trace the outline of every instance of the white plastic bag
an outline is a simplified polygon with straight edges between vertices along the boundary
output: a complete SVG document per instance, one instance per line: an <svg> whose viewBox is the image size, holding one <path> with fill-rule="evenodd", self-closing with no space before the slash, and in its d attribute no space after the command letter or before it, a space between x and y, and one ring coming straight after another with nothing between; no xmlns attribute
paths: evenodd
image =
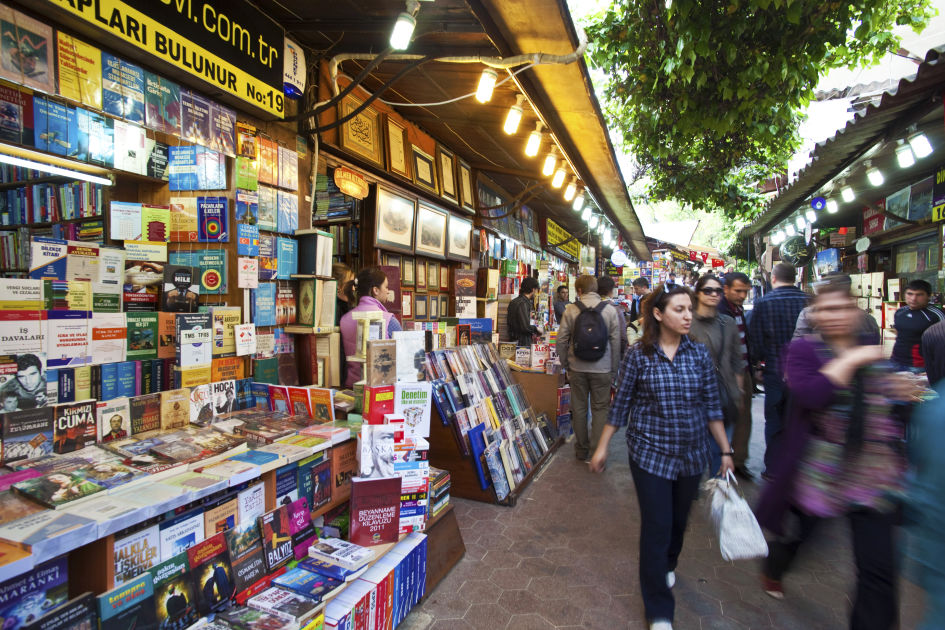
<svg viewBox="0 0 945 630"><path fill-rule="evenodd" d="M768 556L768 546L758 523L747 502L739 490L733 474L729 472L725 478L713 478L706 482L705 487L708 493L708 505L709 517L715 529L722 557L725 561L746 560Z"/></svg>

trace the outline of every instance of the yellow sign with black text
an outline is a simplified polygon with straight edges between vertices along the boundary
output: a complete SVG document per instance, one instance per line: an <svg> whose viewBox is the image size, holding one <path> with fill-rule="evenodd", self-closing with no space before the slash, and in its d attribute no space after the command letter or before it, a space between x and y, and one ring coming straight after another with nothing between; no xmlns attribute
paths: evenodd
<svg viewBox="0 0 945 630"><path fill-rule="evenodd" d="M562 227L550 219L546 219L546 241L545 245L547 249L557 252L571 258L575 262L579 260L580 254L580 242Z"/></svg>
<svg viewBox="0 0 945 630"><path fill-rule="evenodd" d="M282 88L284 31L278 24L254 7L240 0L46 0L72 15L210 84L216 89L223 91L278 117L284 117L284 97Z"/></svg>

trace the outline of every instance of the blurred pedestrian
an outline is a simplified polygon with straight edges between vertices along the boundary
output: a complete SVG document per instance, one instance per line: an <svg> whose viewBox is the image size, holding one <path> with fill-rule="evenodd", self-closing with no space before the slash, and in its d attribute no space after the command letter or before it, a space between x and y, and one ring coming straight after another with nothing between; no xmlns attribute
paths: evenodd
<svg viewBox="0 0 945 630"><path fill-rule="evenodd" d="M646 616L651 630L671 630L674 613L674 599L671 591L691 505L697 495L701 476L709 462L709 434L713 437L722 452L721 474L733 469L732 454L724 428L714 365L704 345L689 340L693 309L692 292L683 286L668 290L660 286L645 300L643 336L630 350L622 362L615 400L590 464L591 471L602 472L606 465L608 441L625 424L631 471L640 508L639 573Z"/></svg>
<svg viewBox="0 0 945 630"><path fill-rule="evenodd" d="M861 316L857 328L857 333L868 337L873 341L869 342L874 345L881 342L879 327L875 319L869 313L859 308ZM801 311L796 322L793 337L795 339L811 334L814 330L811 312L813 307L807 306ZM844 282L851 281L848 275L838 272L832 272L825 275L822 280L814 284L815 294L820 286L824 286L831 282Z"/></svg>
<svg viewBox="0 0 945 630"><path fill-rule="evenodd" d="M608 276L603 276L598 279L598 292L602 300L613 302L614 295L616 284L612 277ZM617 307L618 323L618 327L620 335L620 341L618 345L619 351L619 358L622 358L628 346L627 324L623 309Z"/></svg>
<svg viewBox="0 0 945 630"><path fill-rule="evenodd" d="M893 496L902 493L906 461L903 446L905 427L895 401L906 399L913 388L912 379L890 373L890 365L882 359L882 346L862 344L855 332L859 314L848 284L837 282L821 287L814 301L815 334L793 341L786 351L784 375L791 394L790 430L772 461L773 481L765 487L757 509L759 522L778 536L771 542L762 575L764 592L778 599L785 598L782 582L800 547L822 519L845 516L850 520L857 573L857 584L850 624L852 630L890 630L898 622L894 541L893 530L898 508ZM789 508L794 518L786 518Z"/></svg>
<svg viewBox="0 0 945 630"><path fill-rule="evenodd" d="M749 454L749 445L752 427L751 400L753 384L749 363L749 350L750 340L744 304L750 289L750 279L746 274L739 272L729 272L722 281L725 296L719 301L718 312L733 318L738 329L740 352L746 367L744 378L745 385L739 413L733 429L732 445L735 453L734 460L736 474L745 479L752 479L746 465Z"/></svg>
<svg viewBox="0 0 945 630"><path fill-rule="evenodd" d="M945 377L945 322L940 322L927 328L921 337L921 350L929 382L933 387L938 386Z"/></svg>

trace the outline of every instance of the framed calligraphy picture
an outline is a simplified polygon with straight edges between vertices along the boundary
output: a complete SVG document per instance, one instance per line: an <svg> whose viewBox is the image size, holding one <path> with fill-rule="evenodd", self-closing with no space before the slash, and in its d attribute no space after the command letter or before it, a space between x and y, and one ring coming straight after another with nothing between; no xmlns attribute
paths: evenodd
<svg viewBox="0 0 945 630"><path fill-rule="evenodd" d="M384 169L384 153L381 133L381 115L373 109L368 107L340 126L339 142L343 150L361 157ZM364 103L350 94L339 103L339 119L349 116Z"/></svg>
<svg viewBox="0 0 945 630"><path fill-rule="evenodd" d="M412 162L414 183L436 194L439 194L436 175L437 169L433 157L423 151L416 146L412 145L413 164Z"/></svg>
<svg viewBox="0 0 945 630"><path fill-rule="evenodd" d="M436 153L437 165L440 178L441 195L445 198L455 203L459 204L459 192L456 185L455 166L455 155L450 151L437 144Z"/></svg>
<svg viewBox="0 0 945 630"><path fill-rule="evenodd" d="M411 176L409 154L409 146L407 140L407 132L405 126L388 115L385 115L387 162L390 172L410 180Z"/></svg>

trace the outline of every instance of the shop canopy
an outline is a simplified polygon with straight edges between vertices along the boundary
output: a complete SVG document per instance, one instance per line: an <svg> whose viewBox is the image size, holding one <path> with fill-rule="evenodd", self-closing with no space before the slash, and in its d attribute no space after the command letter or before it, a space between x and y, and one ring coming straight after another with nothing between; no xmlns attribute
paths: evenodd
<svg viewBox="0 0 945 630"><path fill-rule="evenodd" d="M798 173L798 177L770 202L766 210L741 232L740 236L756 235L762 239L776 230L784 222L811 209L811 201L818 196L838 202L838 211L834 214L820 210L814 228L832 228L858 225L864 207L930 175L945 161L945 132L942 97L945 86L945 47L930 50L915 76L902 79L895 88L884 92L870 103L830 139L818 144L811 154L812 162ZM925 134L934 150L932 154L916 161L912 167L900 168L896 158L896 149L912 132L917 131ZM866 179L867 162L884 173L884 183L875 187ZM856 195L853 201L843 202L840 189L849 185Z"/></svg>
<svg viewBox="0 0 945 630"><path fill-rule="evenodd" d="M435 58L462 56L507 57L524 54L568 55L581 45L565 0L438 0L420 3L413 40L405 53L426 55L435 59L399 77L382 97L406 117L458 153L471 166L482 171L513 196L548 178L541 175L542 163L550 147L548 132L552 133L580 182L629 245L632 254L643 261L650 259L642 228L631 203L584 59L565 65L535 65L496 88L491 100L482 105L474 97L431 107L397 107L397 103L440 103L475 91L484 66L479 63L444 63ZM288 35L328 59L344 53L379 53L387 48L395 18L406 6L403 0L364 0L357 2L311 2L307 0L260 0L258 5L286 28ZM552 218L586 243L587 227L563 196L561 190L546 186L526 204L541 216ZM408 66L408 61L384 60L361 85L374 93ZM502 132L506 115L519 93L525 95L524 116L515 135ZM524 156L526 139L538 120L545 124L545 135L538 157ZM341 71L353 77L371 62L361 59L341 61ZM509 74L500 70L499 81Z"/></svg>

